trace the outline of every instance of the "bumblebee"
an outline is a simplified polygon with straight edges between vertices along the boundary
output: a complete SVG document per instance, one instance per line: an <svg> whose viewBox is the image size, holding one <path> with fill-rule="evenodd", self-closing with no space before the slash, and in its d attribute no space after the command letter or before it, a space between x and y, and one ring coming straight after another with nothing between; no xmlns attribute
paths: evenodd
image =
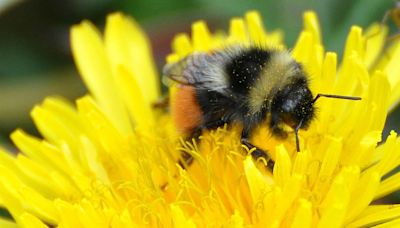
<svg viewBox="0 0 400 228"><path fill-rule="evenodd" d="M299 129L307 129L315 116L314 104L319 97L328 97L355 100L359 100L359 97L319 94L314 97L309 87L309 78L301 64L295 61L288 51L262 48L257 46L234 46L207 53L201 52L190 55L176 63L165 65L163 74L179 84L171 109L175 124L180 132L190 138L197 138L204 129L213 129L226 124L236 123L242 125L241 142L250 149L255 148L251 155L255 159L264 158L267 162L267 167L273 168L274 162L265 151L257 148L249 141L253 130L266 120L273 136L283 139L288 137L288 133L285 129L284 125L290 126L294 131L296 139L296 149L300 151L298 133ZM192 159L188 154L182 154L187 165L191 163Z"/></svg>

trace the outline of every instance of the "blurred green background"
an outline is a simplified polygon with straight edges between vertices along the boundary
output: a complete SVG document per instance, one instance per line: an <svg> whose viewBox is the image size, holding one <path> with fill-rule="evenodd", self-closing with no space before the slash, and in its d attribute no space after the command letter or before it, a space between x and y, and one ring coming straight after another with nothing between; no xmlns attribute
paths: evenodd
<svg viewBox="0 0 400 228"><path fill-rule="evenodd" d="M69 47L69 27L83 19L89 19L102 29L107 13L115 11L122 11L134 17L149 35L152 43L157 65L160 70L164 62L164 57L170 50L170 41L175 33L190 30L190 24L194 21L200 19L206 20L212 30L216 28L227 28L229 17L243 15L246 10L255 9L260 10L268 30L282 28L285 32L285 38L288 48L292 46L302 26L302 13L310 8L318 13L321 22L324 42L327 50L337 51L340 55L347 33L352 24L357 24L365 27L372 22L376 21L380 22L385 12L394 5L394 1L364 0L353 1L343 0L301 0L297 1L237 0L134 0L129 1L87 0L52 1L48 0L0 0L0 144L9 145L9 133L16 128L23 128L32 134L36 133L29 115L30 109L48 95L61 95L71 100L85 94L85 89L74 66ZM395 118L400 112L396 111L389 118L388 129L399 129L399 123Z"/></svg>
<svg viewBox="0 0 400 228"><path fill-rule="evenodd" d="M166 54L170 52L170 42L175 33L184 31L189 32L191 23L196 20L205 19L212 31L218 28L227 28L229 18L233 16L242 16L246 10L257 9L262 14L267 30L282 28L285 32L285 41L291 48L302 26L302 13L306 10L312 9L318 13L321 24L326 50L335 51L341 54L347 32L353 23L365 27L373 22L380 22L385 12L395 4L393 0L382 1L378 0L300 0L296 1L238 0L135 0L128 1L94 0L75 0L63 1L41 0L0 0L0 144L13 150L9 140L9 133L16 128L22 128L33 134L37 134L29 115L30 111L34 105L40 102L48 95L60 95L72 100L85 94L86 90L74 66L69 46L69 29L72 24L78 23L83 19L89 19L102 29L106 15L111 12L122 11L132 16L139 22L150 37L158 68L162 68ZM399 118L400 110L398 109L389 116L385 132L386 136L389 129L395 129L399 132ZM394 194L386 200L399 202L400 194ZM392 22L392 33L397 32Z"/></svg>

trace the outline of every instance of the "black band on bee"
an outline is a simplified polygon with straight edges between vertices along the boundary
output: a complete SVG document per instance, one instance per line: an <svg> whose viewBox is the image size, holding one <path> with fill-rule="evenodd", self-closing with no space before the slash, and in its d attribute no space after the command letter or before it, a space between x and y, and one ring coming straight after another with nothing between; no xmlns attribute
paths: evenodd
<svg viewBox="0 0 400 228"><path fill-rule="evenodd" d="M257 48L251 48L253 49L246 50L234 57L226 66L226 72L229 77L230 87L234 93L235 92L245 94L249 92L249 88L253 85L255 81L259 76L262 70L268 62L271 57L271 51L264 50Z"/></svg>

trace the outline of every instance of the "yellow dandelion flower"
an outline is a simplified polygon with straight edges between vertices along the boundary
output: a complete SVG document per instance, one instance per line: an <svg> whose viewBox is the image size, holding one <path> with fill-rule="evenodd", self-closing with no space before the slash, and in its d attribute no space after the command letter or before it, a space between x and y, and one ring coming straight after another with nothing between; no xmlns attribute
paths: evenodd
<svg viewBox="0 0 400 228"><path fill-rule="evenodd" d="M391 132L383 144L378 145L387 113L400 99L400 68L397 63L400 53L400 42L395 42L389 49L384 50L386 31L373 24L363 35L362 28L352 26L346 42L343 60L338 68L336 54L324 51L318 20L313 12L305 12L304 27L291 53L312 77L311 88L313 93L348 94L361 96L363 101L353 102L328 99L318 101L318 114L308 130L300 132L301 152L296 152L294 136L282 141L271 138L266 126L260 126L253 139L255 144L270 151L276 162L273 173L257 166L250 157L243 154L243 148L239 141L239 129L233 125L204 133L199 142L181 142L169 115L151 106L160 96L158 76L154 66L148 41L143 32L133 20L119 13L108 15L104 36L87 20L71 29L71 41L75 62L91 94L77 100L75 106L60 98L50 97L32 110L31 115L43 139L34 137L18 129L10 136L21 153L15 156L0 148L0 205L10 213L12 218L0 218L0 227L127 227L148 226L183 227L245 227L364 227L376 225L380 227L393 227L400 224L400 205L377 205L372 202L400 189L400 174L386 175L400 164L400 142L395 132ZM258 43L283 48L281 31L267 33L257 12L248 12L245 17L232 19L228 33L211 34L204 22L193 23L191 37L180 33L173 42L173 53L168 56L167 62L175 62L193 52L213 50L221 45ZM195 162L185 170L175 163L182 150L194 155Z"/></svg>

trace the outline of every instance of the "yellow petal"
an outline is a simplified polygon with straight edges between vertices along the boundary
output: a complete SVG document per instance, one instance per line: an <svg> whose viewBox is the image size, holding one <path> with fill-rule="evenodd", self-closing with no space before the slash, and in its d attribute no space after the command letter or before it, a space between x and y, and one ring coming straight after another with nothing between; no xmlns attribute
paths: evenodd
<svg viewBox="0 0 400 228"><path fill-rule="evenodd" d="M114 151L113 147L117 146L121 146L121 141L119 142L113 141L115 140L119 141L123 138L121 136L115 127L104 114L98 107L95 102L89 96L81 98L77 101L78 110L79 112L91 126L91 128L94 132L96 134L96 138L100 141L107 151ZM115 148L115 151L118 151L118 148Z"/></svg>
<svg viewBox="0 0 400 228"><path fill-rule="evenodd" d="M20 151L24 152L27 156L36 161L40 162L42 166L46 169L53 169L65 171L67 173L69 169L65 169L65 161L60 151L55 148L47 143L42 142L36 138L27 134L21 130L16 130L11 134L11 138Z"/></svg>
<svg viewBox="0 0 400 228"><path fill-rule="evenodd" d="M287 151L282 143L277 147L276 152L276 156L277 156L273 174L275 182L277 186L283 187L285 183L287 183L290 177L291 173L291 167L292 167L290 158Z"/></svg>
<svg viewBox="0 0 400 228"><path fill-rule="evenodd" d="M241 228L244 227L243 219L237 210L236 209L234 213L229 220L228 224L225 224L227 225L223 227L237 228Z"/></svg>
<svg viewBox="0 0 400 228"><path fill-rule="evenodd" d="M67 143L72 146L76 146L76 133L72 131L66 121L65 123L62 119L58 118L58 115L53 113L49 110L47 110L39 106L37 106L32 110L31 115L35 122L38 129L43 137L45 137L49 142L60 145L63 143Z"/></svg>
<svg viewBox="0 0 400 228"><path fill-rule="evenodd" d="M116 80L123 98L124 99L128 109L131 117L134 121L136 126L142 129L146 129L146 127L152 127L154 123L154 118L153 113L149 104L145 102L147 98L145 100L146 93L139 88L142 88L137 80L136 80L139 76L134 77L122 64L117 70L118 74L117 75Z"/></svg>
<svg viewBox="0 0 400 228"><path fill-rule="evenodd" d="M293 165L293 173L296 174L301 174L305 175L307 171L309 164L310 155L308 150L304 150L306 151L297 152L295 161Z"/></svg>
<svg viewBox="0 0 400 228"><path fill-rule="evenodd" d="M45 99L41 105L42 108L48 111L58 118L66 125L70 127L68 128L75 134L81 133L82 129L82 125L78 115L75 109L70 102L58 97L49 97Z"/></svg>
<svg viewBox="0 0 400 228"><path fill-rule="evenodd" d="M394 45L394 49L392 53L391 52L390 60L385 66L383 70L388 76L388 79L390 83L392 90L399 82L400 84L400 80L399 73L400 75L400 70L398 66L398 61L397 61L400 57L400 42L396 42L398 43Z"/></svg>
<svg viewBox="0 0 400 228"><path fill-rule="evenodd" d="M159 80L153 60L153 58L149 41L145 33L133 19L125 16L120 13L113 13L108 16L106 24L104 41L108 57L108 60L111 64L114 74L118 75L118 71L121 66L129 72L129 76L138 83L139 87L130 89L138 89L143 95L142 100L148 105L156 101L160 97L159 86ZM125 99L125 104L130 104ZM121 98L125 98L123 93ZM118 84L117 86L118 90L120 87Z"/></svg>
<svg viewBox="0 0 400 228"><path fill-rule="evenodd" d="M263 45L265 45L265 35L264 26L260 15L259 12L255 11L250 11L245 14L245 20L247 25L249 37L250 37L250 40L256 44Z"/></svg>
<svg viewBox="0 0 400 228"><path fill-rule="evenodd" d="M382 158L379 162L376 168L376 171L382 176L386 174L388 172L392 170L387 168L390 168L388 167L395 168L396 164L393 162L395 162L397 157L398 157L398 151L394 149L396 149L396 140L397 134L393 131L391 131L391 132L387 139L387 145L385 142L385 152Z"/></svg>
<svg viewBox="0 0 400 228"><path fill-rule="evenodd" d="M15 189L19 189L22 185L21 181L12 173L10 173L10 171L4 167L0 165L0 170L2 174L0 177L0 191L2 199L2 203L8 211L16 221L17 224L19 224L19 216L24 213L24 209L22 203L21 197L20 196L15 190Z"/></svg>
<svg viewBox="0 0 400 228"><path fill-rule="evenodd" d="M234 43L235 42L245 42L247 38L246 33L246 29L244 20L241 18L234 18L230 20L229 35L229 40Z"/></svg>
<svg viewBox="0 0 400 228"><path fill-rule="evenodd" d="M400 218L396 218L398 219L391 220L391 221L376 225L376 226L373 227L376 228L387 228L400 227Z"/></svg>
<svg viewBox="0 0 400 228"><path fill-rule="evenodd" d="M55 206L62 216L61 217L59 223L61 225L64 227L83 227L83 226L79 218L79 211L77 208L70 204L64 201L60 200L56 200L54 203Z"/></svg>
<svg viewBox="0 0 400 228"><path fill-rule="evenodd" d="M175 36L172 42L172 50L177 54L178 58L182 58L186 56L192 52L193 50L193 48L190 39L187 34L182 33ZM172 62L174 62L170 60L166 62L170 63ZM176 62L178 60L177 58Z"/></svg>
<svg viewBox="0 0 400 228"><path fill-rule="evenodd" d="M192 33L193 47L195 50L202 51L208 51L211 47L211 35L205 22L203 21L199 21L192 24Z"/></svg>
<svg viewBox="0 0 400 228"><path fill-rule="evenodd" d="M137 224L135 224L133 223L132 219L128 210L124 210L121 214L118 219L112 219L112 222L111 227L135 227L135 225L137 226Z"/></svg>
<svg viewBox="0 0 400 228"><path fill-rule="evenodd" d="M342 139L329 136L326 136L324 141L326 146L325 156L323 158L322 162L317 179L317 181L314 188L318 188L322 189L320 191L324 194L329 184L330 184L328 180L333 174L338 164L340 156L340 153L342 145Z"/></svg>
<svg viewBox="0 0 400 228"><path fill-rule="evenodd" d="M83 153L84 158L83 158L89 168L101 182L108 184L110 184L110 181L104 166L103 165L100 159L100 156L96 153L98 153L96 146L86 137L82 136L81 139L81 144L85 153Z"/></svg>
<svg viewBox="0 0 400 228"><path fill-rule="evenodd" d="M351 207L349 209L346 216L346 222L352 221L355 217L361 213L371 202L372 201L380 183L380 178L378 174L379 173L374 172L369 174L362 177L353 192L352 195L350 202Z"/></svg>
<svg viewBox="0 0 400 228"><path fill-rule="evenodd" d="M252 197L253 200L257 202L257 201L261 200L265 193L270 191L271 190L271 186L273 183L271 179L262 175L262 174L255 166L253 161L250 156L247 156L244 162L244 167L245 173L249 186Z"/></svg>
<svg viewBox="0 0 400 228"><path fill-rule="evenodd" d="M373 24L367 28L364 36L366 40L366 47L365 58L364 62L368 68L371 68L373 64L374 64L381 53L383 48L384 48L386 37L388 33L388 29L386 26L382 26L382 24L375 23Z"/></svg>
<svg viewBox="0 0 400 228"><path fill-rule="evenodd" d="M390 86L391 90L390 107L389 111L393 110L393 108L395 108L398 103L400 99L400 84L399 78L398 76L400 71L397 66L396 64L396 60L400 54L400 43L398 39L383 53L383 54L374 68L374 70L384 71L383 72L388 75L388 79Z"/></svg>
<svg viewBox="0 0 400 228"><path fill-rule="evenodd" d="M397 173L393 175L384 180L383 180L375 194L375 199L379 199L392 193L399 190L400 188L400 173Z"/></svg>
<svg viewBox="0 0 400 228"><path fill-rule="evenodd" d="M295 228L304 228L311 227L312 223L312 204L308 201L304 199L299 199L299 204L296 210L294 218L292 223L290 227Z"/></svg>
<svg viewBox="0 0 400 228"><path fill-rule="evenodd" d="M348 223L347 227L371 227L373 226L381 223L390 221L394 219L398 219L400 214L400 207L397 205L383 205L381 206L380 206L379 210L375 210L374 212L368 214L362 215L358 218L354 220L349 224Z"/></svg>
<svg viewBox="0 0 400 228"><path fill-rule="evenodd" d="M387 75L382 72L378 71L372 75L370 85L370 89L369 94L371 101L369 105L372 106L371 109L374 114L369 116L373 117L373 125L371 126L371 130L380 130L383 128L385 121L385 116L387 115L387 111L389 107L390 103L390 85L387 79Z"/></svg>
<svg viewBox="0 0 400 228"><path fill-rule="evenodd" d="M359 149L355 150L356 152L353 153L348 155L348 160L353 161L352 163L355 164L359 164L360 167L364 168L374 162L372 156L377 153L372 153L375 149L377 145L382 139L382 132L380 131L371 131L361 138Z"/></svg>
<svg viewBox="0 0 400 228"><path fill-rule="evenodd" d="M309 58L309 50L311 50L314 48L313 45L313 38L311 33L306 31L302 31L299 36L293 49L291 53L292 53L292 55L298 62L303 63L307 63Z"/></svg>
<svg viewBox="0 0 400 228"><path fill-rule="evenodd" d="M27 211L32 213L43 220L48 222L51 224L57 224L59 216L57 211L52 202L41 195L34 190L31 189L26 187L23 187L18 190L20 194L25 205L24 207Z"/></svg>
<svg viewBox="0 0 400 228"><path fill-rule="evenodd" d="M20 216L21 225L20 223L20 225L25 228L46 228L49 227L40 220L36 217L28 213L25 213Z"/></svg>
<svg viewBox="0 0 400 228"><path fill-rule="evenodd" d="M314 11L306 11L303 15L303 19L304 27L305 31L310 32L312 35L315 44L320 44L321 42L321 35L319 23L317 16Z"/></svg>
<svg viewBox="0 0 400 228"><path fill-rule="evenodd" d="M352 26L349 34L347 38L343 58L345 62L347 58L348 58L355 54L362 58L364 58L365 50L365 40L362 35L362 28L361 28L357 26Z"/></svg>
<svg viewBox="0 0 400 228"><path fill-rule="evenodd" d="M303 176L299 175L293 175L293 176L289 178L284 187L280 198L277 199L278 204L277 205L273 210L272 215L273 221L274 219L278 223L285 219L284 215L285 216L291 208L290 208L293 204L295 200L299 195L304 183L303 180L304 182Z"/></svg>
<svg viewBox="0 0 400 228"><path fill-rule="evenodd" d="M192 228L197 227L191 219L184 215L183 211L181 210L179 206L175 205L171 204L173 205L170 205L174 227L181 228Z"/></svg>
<svg viewBox="0 0 400 228"><path fill-rule="evenodd" d="M90 22L85 21L71 28L71 45L74 58L79 71L86 84L90 91L99 103L101 107L108 117L116 127L119 130L123 133L128 133L132 131L128 116L119 96L119 92L115 84L113 77L112 68L106 54L103 42L100 37L99 33L96 29Z"/></svg>
<svg viewBox="0 0 400 228"><path fill-rule="evenodd" d="M332 91L334 83L336 77L336 73L337 57L336 53L331 52L327 52L325 56L325 57L322 68L321 82L320 93L325 93L329 94L333 92Z"/></svg>
<svg viewBox="0 0 400 228"><path fill-rule="evenodd" d="M5 228L18 228L17 224L16 223L9 220L8 219L0 218L0 227Z"/></svg>
<svg viewBox="0 0 400 228"><path fill-rule="evenodd" d="M320 212L321 214L321 218L318 223L317 227L339 227L343 224L346 211L349 203L350 195L349 189L345 180L343 176L341 174L335 178L329 191L322 204L321 203L321 208Z"/></svg>
<svg viewBox="0 0 400 228"><path fill-rule="evenodd" d="M41 166L37 163L27 158L26 156L19 154L15 162L18 167L21 174L21 177L25 176L27 178L23 180L32 186L34 186L37 191L50 198L61 195L63 192L56 192L60 189L53 187L54 183L50 182L49 170L47 170Z"/></svg>
<svg viewBox="0 0 400 228"><path fill-rule="evenodd" d="M400 83L399 83L393 87L389 104L390 104L389 109L388 111L390 112L394 110L394 108L396 108L400 100Z"/></svg>

